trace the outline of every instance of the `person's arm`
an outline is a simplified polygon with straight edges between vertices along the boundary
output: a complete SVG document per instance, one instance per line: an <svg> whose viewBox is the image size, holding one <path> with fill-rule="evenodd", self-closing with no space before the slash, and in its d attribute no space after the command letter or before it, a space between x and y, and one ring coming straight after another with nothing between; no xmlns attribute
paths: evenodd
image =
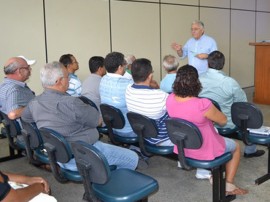
<svg viewBox="0 0 270 202"><path fill-rule="evenodd" d="M27 202L42 192L43 192L44 188L42 184L38 183L31 185L27 187L18 189L11 189L9 193L7 195L2 201L3 202Z"/></svg>
<svg viewBox="0 0 270 202"><path fill-rule="evenodd" d="M14 110L13 110L10 112L8 114L9 119L13 120L18 118L21 117L22 114L25 107L22 107L18 108Z"/></svg>
<svg viewBox="0 0 270 202"><path fill-rule="evenodd" d="M173 44L172 42L171 48L172 46L172 50L173 48L177 53L179 57L182 57L183 55L182 45L180 45L174 42Z"/></svg>
<svg viewBox="0 0 270 202"><path fill-rule="evenodd" d="M160 87L158 83L156 82L158 81L152 80L151 79L150 86L151 87L155 89L159 89Z"/></svg>
<svg viewBox="0 0 270 202"><path fill-rule="evenodd" d="M227 122L227 118L225 114L224 114L220 111L212 104L208 111L205 112L204 116L210 120L220 125L220 126L224 126Z"/></svg>
<svg viewBox="0 0 270 202"><path fill-rule="evenodd" d="M26 202L30 200L37 195L42 192L48 194L50 190L47 181L40 177L31 177L20 175L8 173L3 173L9 177L9 180L15 182L30 185L26 187L19 189L11 189L3 201L4 202L23 202L25 201Z"/></svg>
<svg viewBox="0 0 270 202"><path fill-rule="evenodd" d="M200 59L207 59L208 58L208 54L204 53L199 53L201 54L197 54L196 57Z"/></svg>

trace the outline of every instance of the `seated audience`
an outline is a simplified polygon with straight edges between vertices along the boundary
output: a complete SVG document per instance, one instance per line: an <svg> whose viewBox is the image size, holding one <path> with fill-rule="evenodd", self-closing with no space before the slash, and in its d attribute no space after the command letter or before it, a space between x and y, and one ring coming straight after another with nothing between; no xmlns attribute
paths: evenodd
<svg viewBox="0 0 270 202"><path fill-rule="evenodd" d="M129 79L132 79L131 70L131 66L132 64L136 59L134 55L128 54L130 55L126 55L125 58L126 64L127 62L126 70L125 74L123 76ZM151 87L157 89L159 89L160 88L158 83L153 78L150 84Z"/></svg>
<svg viewBox="0 0 270 202"><path fill-rule="evenodd" d="M44 179L40 177L31 177L22 175L3 172L0 171L0 201L5 202L15 202L13 201L27 202L29 201L36 196L41 193L49 194L50 193L50 189L47 181ZM12 188L12 187L9 183L9 181L21 184L25 184L29 186L23 188L17 189Z"/></svg>
<svg viewBox="0 0 270 202"><path fill-rule="evenodd" d="M26 82L29 78L31 74L31 69L33 69L29 66L35 64L35 60L29 60L21 56L19 57L12 57L5 63L4 68L5 77L0 85L0 109L3 113L7 114L9 118L13 120L18 118L21 116L22 112L29 101L35 97L34 93L30 89L27 85Z"/></svg>
<svg viewBox="0 0 270 202"><path fill-rule="evenodd" d="M223 137L217 133L212 122L214 122L220 125L225 125L227 121L226 116L215 107L209 99L203 98L198 98L199 93L201 90L201 84L198 78L198 72L193 66L185 65L178 70L173 87L173 93L169 95L166 103L169 116L171 117L184 119L193 123L198 127L202 135L203 141L201 148L195 150L191 149L185 149L185 156L201 160L212 160L226 152L231 152L233 157L226 165L226 190L227 194L232 195L232 194L241 195L245 194L249 191L240 188L234 185L234 180L240 161L240 147L238 143L231 139ZM177 153L176 145L174 151Z"/></svg>
<svg viewBox="0 0 270 202"><path fill-rule="evenodd" d="M158 127L159 133L157 138L148 138L145 140L152 144L156 144L160 146L173 146L173 144L169 139L166 127L164 120L168 118L166 107L166 101L168 94L163 91L159 89L154 89L150 87L151 80L153 79L153 69L150 61L147 59L141 58L143 59L138 59L134 61L131 68L131 72L134 82L134 84L128 86L126 90L126 102L128 111L135 112L141 114L150 118L156 120L157 125Z"/></svg>
<svg viewBox="0 0 270 202"><path fill-rule="evenodd" d="M89 59L89 69L91 73L82 84L82 95L88 98L94 102L100 111L100 106L101 102L99 90L100 82L102 77L106 74L106 70L104 64L104 58L100 56L94 56Z"/></svg>
<svg viewBox="0 0 270 202"><path fill-rule="evenodd" d="M238 83L233 78L226 75L222 70L224 66L225 62L224 54L218 51L214 51L208 55L208 65L209 67L207 71L199 76L200 81L202 85L202 90L199 94L200 97L204 97L209 98L217 102L220 106L222 112L226 115L227 119L227 124L223 128L235 129L233 128L237 127L233 124L231 116L231 107L234 102L247 102L247 98L245 93ZM255 144L249 146L245 146L244 157L250 158L251 157L258 157L266 153L262 150L257 150ZM220 125L216 127L221 127Z"/></svg>
<svg viewBox="0 0 270 202"><path fill-rule="evenodd" d="M125 56L125 60L127 64L126 66L126 70L123 76L129 79L132 79L131 70L131 66L132 64L136 59L134 55L129 54Z"/></svg>
<svg viewBox="0 0 270 202"><path fill-rule="evenodd" d="M179 65L179 63L176 58L175 56L170 55L166 55L163 59L163 67L166 71L167 72L166 76L162 79L160 85L160 89L168 93L171 93L172 91L172 86L176 76L177 69Z"/></svg>
<svg viewBox="0 0 270 202"><path fill-rule="evenodd" d="M134 80L123 77L125 72L126 62L122 53L118 52L112 52L107 55L104 62L107 73L106 75L102 77L100 84L100 93L101 103L109 104L119 109L123 114L125 118L125 124L124 128L120 129L115 129L114 132L121 136L130 137L134 137L137 135L133 131L126 116L127 111L128 112L125 99L125 92L128 85L133 83Z"/></svg>
<svg viewBox="0 0 270 202"><path fill-rule="evenodd" d="M60 57L59 62L60 62L67 68L69 75L69 86L67 92L69 94L72 96L73 96L77 97L81 95L82 88L81 86L81 82L75 73L79 68L79 64L76 59L72 54L65 54Z"/></svg>
<svg viewBox="0 0 270 202"><path fill-rule="evenodd" d="M80 140L92 145L101 151L108 161L109 165L115 165L119 168L124 168L135 169L138 162L138 155L134 152L130 150L116 146L104 143L98 140L99 136L98 132L96 128L99 123L99 112L94 108L80 100L79 98L71 96L66 93L69 84L68 79L68 71L60 62L53 62L45 65L40 71L40 76L42 84L44 88L44 92L29 103L22 114L22 119L27 122L35 122L38 128L45 127L56 131L64 136L68 142ZM74 158L71 161L65 164L59 164L60 166L70 170L77 170L76 164Z"/></svg>

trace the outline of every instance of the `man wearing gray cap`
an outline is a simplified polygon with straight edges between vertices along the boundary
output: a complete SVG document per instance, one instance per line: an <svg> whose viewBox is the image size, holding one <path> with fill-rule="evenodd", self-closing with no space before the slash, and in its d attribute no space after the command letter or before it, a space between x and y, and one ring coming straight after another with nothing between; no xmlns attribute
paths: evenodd
<svg viewBox="0 0 270 202"><path fill-rule="evenodd" d="M25 82L30 77L31 73L31 69L30 65L32 65L37 61L27 59L23 56L16 57L12 57L5 63L4 68L5 77L3 81L0 85L0 111L1 111L8 115L11 120L19 118L21 116L22 112L29 101L35 97L34 93L30 89Z"/></svg>

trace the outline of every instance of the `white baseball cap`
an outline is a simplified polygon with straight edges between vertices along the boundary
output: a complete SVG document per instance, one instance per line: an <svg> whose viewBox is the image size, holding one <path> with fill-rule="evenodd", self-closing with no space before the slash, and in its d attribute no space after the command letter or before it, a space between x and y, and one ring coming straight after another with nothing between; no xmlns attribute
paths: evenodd
<svg viewBox="0 0 270 202"><path fill-rule="evenodd" d="M17 56L23 59L27 62L28 65L32 65L36 63L36 60L32 60L28 59L23 56Z"/></svg>

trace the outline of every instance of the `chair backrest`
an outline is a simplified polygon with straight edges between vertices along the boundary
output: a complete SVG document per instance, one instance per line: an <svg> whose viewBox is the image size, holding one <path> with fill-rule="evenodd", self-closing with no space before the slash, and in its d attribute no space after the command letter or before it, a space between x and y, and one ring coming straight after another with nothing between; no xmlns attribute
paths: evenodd
<svg viewBox="0 0 270 202"><path fill-rule="evenodd" d="M163 153L159 151L158 147L154 147L156 148L151 152L150 153L148 149L146 149L145 140L145 138L153 138L157 137L158 133L158 129L155 120L149 118L145 116L138 113L132 112L128 112L127 115L128 120L133 130L137 135L138 136L140 149L141 151L144 155L149 157L153 155L152 153Z"/></svg>
<svg viewBox="0 0 270 202"><path fill-rule="evenodd" d="M35 149L39 147L43 147L43 141L40 133L35 123L28 123L22 120L21 121L22 127L23 127L22 131L23 135L25 135L27 136L29 141L29 145L31 149Z"/></svg>
<svg viewBox="0 0 270 202"><path fill-rule="evenodd" d="M67 163L73 156L72 151L69 144L63 136L57 132L51 129L45 128L40 128L40 133L44 142L44 146L49 154L50 150L53 150L55 154L55 160L58 162L63 163Z"/></svg>
<svg viewBox="0 0 270 202"><path fill-rule="evenodd" d="M201 146L203 141L201 133L197 126L190 122L186 120L177 118L172 118L165 121L168 133L169 136L171 141L176 145L177 145L178 151L178 157L181 164L184 169L191 169L186 163L185 159L185 155L184 148L189 149L199 149Z"/></svg>
<svg viewBox="0 0 270 202"><path fill-rule="evenodd" d="M0 112L3 119L2 122L7 131L5 131L9 134L6 134L13 138L19 136L17 135L21 135L21 128L19 124L16 120L12 120L8 118L8 117L5 113L1 112Z"/></svg>
<svg viewBox="0 0 270 202"><path fill-rule="evenodd" d="M71 142L72 149L74 153L76 164L80 173L83 177L83 179L88 180L92 183L101 184L105 184L108 180L110 176L110 170L109 165L104 155L97 149L93 146L84 142L81 141Z"/></svg>
<svg viewBox="0 0 270 202"><path fill-rule="evenodd" d="M262 113L259 108L254 105L254 104L246 102L234 102L231 108L232 121L240 130L242 137L243 142L247 145L251 145L252 144L249 140L248 135L249 137L249 131L246 129L249 128L256 129L261 127L263 124L263 117Z"/></svg>
<svg viewBox="0 0 270 202"><path fill-rule="evenodd" d="M88 98L84 96L80 96L79 99L80 99L86 104L88 104L93 107L98 111L99 111L98 108L94 102Z"/></svg>
<svg viewBox="0 0 270 202"><path fill-rule="evenodd" d="M261 110L253 104L252 103L244 102L236 102L235 104L234 102L231 108L232 120L235 125L240 128L244 128L242 127L249 128L254 128L252 129L260 128L263 124L263 116ZM244 127L244 121L246 125Z"/></svg>
<svg viewBox="0 0 270 202"><path fill-rule="evenodd" d="M133 130L139 137L141 136L144 138L155 138L158 134L158 129L155 120L141 114L133 112L128 112L127 115L127 117L131 126Z"/></svg>
<svg viewBox="0 0 270 202"><path fill-rule="evenodd" d="M120 109L117 108L113 106L106 104L101 104L100 107L101 112L103 119L104 122L108 128L121 129L125 126L125 119L123 114Z"/></svg>
<svg viewBox="0 0 270 202"><path fill-rule="evenodd" d="M12 120L8 118L8 117L5 113L1 112L0 112L3 119L2 120L3 126L4 124L4 129L2 129L2 132L6 134L3 135L5 136L9 139L8 140L10 147L18 151L25 150L25 145L21 131L21 128L19 124L16 120Z"/></svg>

